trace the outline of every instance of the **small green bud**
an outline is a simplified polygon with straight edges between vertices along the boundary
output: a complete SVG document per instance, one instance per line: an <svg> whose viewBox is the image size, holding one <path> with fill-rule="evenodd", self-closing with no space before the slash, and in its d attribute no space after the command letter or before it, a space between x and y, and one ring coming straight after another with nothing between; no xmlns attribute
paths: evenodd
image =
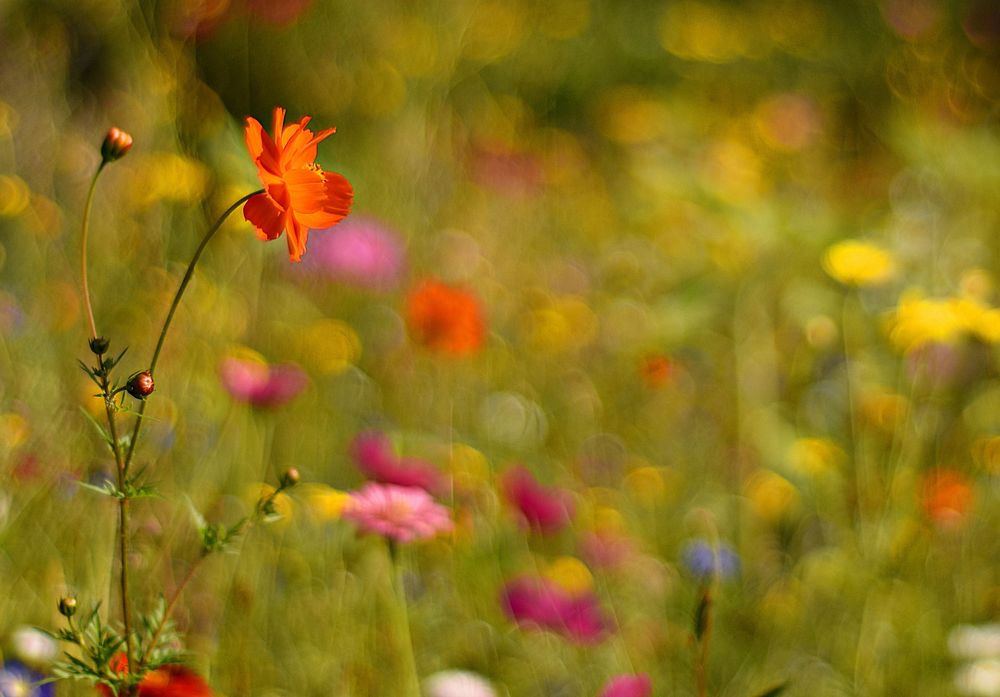
<svg viewBox="0 0 1000 697"><path fill-rule="evenodd" d="M76 613L77 607L77 600L75 596L63 596L58 603L58 611L64 616L68 618L72 617Z"/></svg>
<svg viewBox="0 0 1000 697"><path fill-rule="evenodd" d="M110 344L109 340L103 337L97 337L89 340L89 346L92 352L96 355L100 355L107 353Z"/></svg>

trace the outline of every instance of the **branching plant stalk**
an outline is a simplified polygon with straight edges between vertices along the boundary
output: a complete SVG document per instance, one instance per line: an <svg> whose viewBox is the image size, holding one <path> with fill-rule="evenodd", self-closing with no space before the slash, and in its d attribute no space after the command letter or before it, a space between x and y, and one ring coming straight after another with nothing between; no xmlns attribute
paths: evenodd
<svg viewBox="0 0 1000 697"><path fill-rule="evenodd" d="M263 188L246 195L235 202L226 210L206 233L196 250L189 264L173 299L162 327L151 359L147 369L151 375L155 377L155 369L169 328L180 301L192 277L196 266L206 246L228 217L238 208L253 196L263 192ZM126 475L132 461L138 439L141 431L146 403L144 399L140 404L129 441L127 453L124 460L124 467Z"/></svg>

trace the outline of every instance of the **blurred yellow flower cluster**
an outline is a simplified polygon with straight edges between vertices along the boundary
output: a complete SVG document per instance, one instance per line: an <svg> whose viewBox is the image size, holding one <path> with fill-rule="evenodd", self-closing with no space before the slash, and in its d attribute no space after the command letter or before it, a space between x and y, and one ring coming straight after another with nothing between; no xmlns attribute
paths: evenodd
<svg viewBox="0 0 1000 697"><path fill-rule="evenodd" d="M920 291L910 290L903 294L898 306L888 322L888 331L891 342L901 351L910 351L929 343L939 343L954 344L970 336L989 343L1000 343L1000 309L991 307L979 299L968 295L939 298L925 298Z"/></svg>

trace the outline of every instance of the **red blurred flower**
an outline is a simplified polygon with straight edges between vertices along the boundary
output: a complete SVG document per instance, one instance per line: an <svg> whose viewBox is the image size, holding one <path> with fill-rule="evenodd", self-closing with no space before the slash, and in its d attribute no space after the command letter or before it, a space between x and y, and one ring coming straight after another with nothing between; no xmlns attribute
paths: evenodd
<svg viewBox="0 0 1000 697"><path fill-rule="evenodd" d="M501 489L506 500L518 509L520 514L530 527L542 533L554 533L564 528L570 521L574 512L573 500L569 492L562 489L546 487L540 484L525 467L518 465L505 472L501 478Z"/></svg>
<svg viewBox="0 0 1000 697"><path fill-rule="evenodd" d="M922 497L922 505L929 518L938 524L951 525L959 524L972 507L974 500L974 490L966 475L958 471L946 469L934 469L923 478Z"/></svg>
<svg viewBox="0 0 1000 697"><path fill-rule="evenodd" d="M416 342L428 348L457 355L472 354L481 347L485 339L486 327L481 306L477 297L468 291L450 286L434 279L427 279L410 293L407 299L406 318L410 334Z"/></svg>
<svg viewBox="0 0 1000 697"><path fill-rule="evenodd" d="M250 198L243 207L244 218L254 225L260 238L271 241L286 231L290 260L298 262L305 251L309 229L332 227L349 214L354 192L349 182L340 174L323 171L315 162L318 143L333 133L336 129L330 128L315 134L306 127L311 117L303 117L298 123L284 126L285 109L279 107L274 110L272 139L255 118L248 117L246 121L245 138L248 150L256 166L265 191Z"/></svg>
<svg viewBox="0 0 1000 697"><path fill-rule="evenodd" d="M432 493L438 493L444 489L444 480L440 471L431 463L415 458L401 458L394 453L389 438L383 433L376 431L367 431L358 434L351 443L350 450L352 456L361 471L369 478L378 482L408 487L416 487Z"/></svg>
<svg viewBox="0 0 1000 697"><path fill-rule="evenodd" d="M139 686L138 697L214 697L211 689L199 675L188 667L172 664L162 666L145 674ZM128 661L123 651L113 656L109 662L109 668L116 673L128 673ZM104 697L113 697L112 690L105 685L98 684L95 689Z"/></svg>
<svg viewBox="0 0 1000 697"><path fill-rule="evenodd" d="M609 629L609 623L600 609L596 595L590 592L572 596L548 578L521 577L507 583L501 594L501 604L506 614L521 626L536 627L553 631L579 643L594 643L603 639Z"/></svg>
<svg viewBox="0 0 1000 697"><path fill-rule="evenodd" d="M656 388L661 387L669 381L674 371L674 367L670 359L663 355L656 354L643 357L640 367L640 371L642 378L646 385L652 388Z"/></svg>

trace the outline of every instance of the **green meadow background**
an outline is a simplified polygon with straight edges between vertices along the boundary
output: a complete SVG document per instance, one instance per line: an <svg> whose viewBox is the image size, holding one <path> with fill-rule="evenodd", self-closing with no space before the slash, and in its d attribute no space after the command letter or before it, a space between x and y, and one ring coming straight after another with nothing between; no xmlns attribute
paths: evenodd
<svg viewBox="0 0 1000 697"><path fill-rule="evenodd" d="M99 482L114 466L86 415L101 417L77 359L89 360L78 269L82 205L109 126L131 132L136 146L101 176L92 213L90 277L98 327L124 357L122 375L144 368L183 270L206 228L231 202L260 186L241 137L246 115L269 126L275 105L338 131L320 145L318 163L347 177L356 189L352 216L378 219L406 242L407 269L398 287L375 292L325 280L289 262L283 240L263 244L236 213L207 248L167 339L138 459L162 497L133 504L135 601L143 607L176 584L199 553L190 505L223 523L247 514L261 485L294 465L304 481L282 501L284 520L250 530L232 553L208 558L184 596L177 615L195 666L221 696L395 696L401 689L400 635L393 629L390 572L383 547L316 503L364 482L347 449L360 429L380 428L403 454L429 460L449 474L456 533L404 549L413 643L420 676L451 668L474 669L509 697L595 695L612 674L646 672L657 696L695 696L692 624L699 588L681 553L695 539L732 546L741 571L715 588L707 680L712 697L751 697L787 680L787 696L1000 694L958 679L969 660L948 650L953 629L1000 619L1000 392L995 331L955 323L951 310L964 297L988 314L1000 265L1000 12L989 0L519 1L0 0L0 643L20 626L58 627L57 598L68 592L113 609L114 504L76 482ZM617 628L604 641L582 647L553 632L516 628L497 601L504 581L580 556L580 539L596 529L628 538L634 551L622 566L584 573ZM460 358L421 347L405 329L406 293L427 277L465 288L480 298L489 330L481 350ZM266 410L234 401L218 378L223 357L247 349L306 370L308 388L288 405ZM496 487L497 475L516 463L574 494L574 526L547 538L522 528ZM894 273L879 283L842 283L823 264L827 249L844 239L864 239L891 254ZM93 694L85 685L59 684L57 695Z"/></svg>

